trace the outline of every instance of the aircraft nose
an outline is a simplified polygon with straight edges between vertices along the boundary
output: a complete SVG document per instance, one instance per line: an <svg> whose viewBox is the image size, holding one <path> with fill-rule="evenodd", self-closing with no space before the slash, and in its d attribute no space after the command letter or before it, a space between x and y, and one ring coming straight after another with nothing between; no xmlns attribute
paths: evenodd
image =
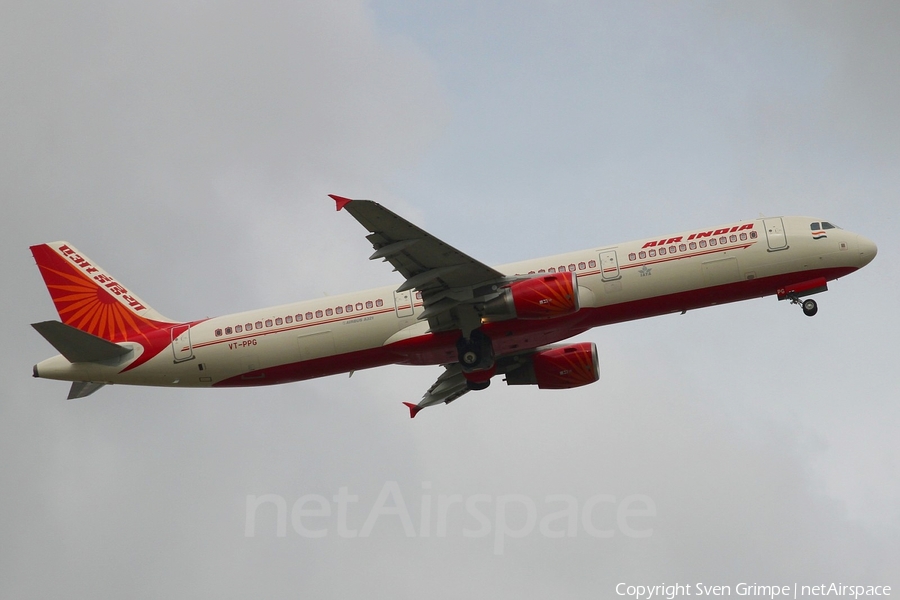
<svg viewBox="0 0 900 600"><path fill-rule="evenodd" d="M857 239L859 257L862 262L862 267L873 260L877 253L877 247L875 243L861 235L857 235Z"/></svg>

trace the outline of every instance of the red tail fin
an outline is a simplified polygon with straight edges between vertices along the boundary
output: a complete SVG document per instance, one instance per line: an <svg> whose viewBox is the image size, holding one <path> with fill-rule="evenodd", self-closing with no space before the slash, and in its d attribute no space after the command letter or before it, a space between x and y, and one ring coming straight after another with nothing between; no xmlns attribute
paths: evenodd
<svg viewBox="0 0 900 600"><path fill-rule="evenodd" d="M32 246L31 250L50 294L63 323L102 338L115 342L144 337L153 331L171 326L175 322L160 315L106 272L68 243L61 241Z"/></svg>

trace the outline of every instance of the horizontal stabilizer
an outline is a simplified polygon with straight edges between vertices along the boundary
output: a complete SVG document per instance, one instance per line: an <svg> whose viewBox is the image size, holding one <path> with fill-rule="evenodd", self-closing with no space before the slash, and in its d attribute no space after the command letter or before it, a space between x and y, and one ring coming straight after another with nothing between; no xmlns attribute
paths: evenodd
<svg viewBox="0 0 900 600"><path fill-rule="evenodd" d="M116 359L129 353L132 349L106 340L58 321L45 321L32 325L56 350L72 363L83 362L98 362Z"/></svg>
<svg viewBox="0 0 900 600"><path fill-rule="evenodd" d="M71 387L67 399L74 399L86 397L98 390L105 385L105 383L89 382L85 382L75 381Z"/></svg>

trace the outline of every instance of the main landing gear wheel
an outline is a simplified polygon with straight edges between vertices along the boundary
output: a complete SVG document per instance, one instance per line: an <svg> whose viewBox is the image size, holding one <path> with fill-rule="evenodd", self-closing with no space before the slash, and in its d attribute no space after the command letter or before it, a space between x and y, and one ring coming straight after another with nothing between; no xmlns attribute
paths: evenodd
<svg viewBox="0 0 900 600"><path fill-rule="evenodd" d="M812 299L808 299L803 301L801 305L803 311L806 316L814 316L817 312L818 309L816 301Z"/></svg>
<svg viewBox="0 0 900 600"><path fill-rule="evenodd" d="M468 390L473 391L478 391L486 389L491 383L490 379L483 381L475 381L467 380L466 384Z"/></svg>
<svg viewBox="0 0 900 600"><path fill-rule="evenodd" d="M491 340L479 330L476 330L471 333L469 339L462 337L457 341L458 360L464 371L469 372L482 369L490 368L493 364L493 354Z"/></svg>
<svg viewBox="0 0 900 600"><path fill-rule="evenodd" d="M479 353L474 349L469 349L462 353L459 358L459 362L465 367L469 368L473 368L481 361L481 357Z"/></svg>

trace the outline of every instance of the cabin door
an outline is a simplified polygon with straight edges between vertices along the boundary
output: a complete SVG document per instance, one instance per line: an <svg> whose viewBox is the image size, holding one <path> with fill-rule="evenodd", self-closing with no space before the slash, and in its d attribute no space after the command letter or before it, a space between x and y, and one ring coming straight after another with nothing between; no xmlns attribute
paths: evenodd
<svg viewBox="0 0 900 600"><path fill-rule="evenodd" d="M769 251L776 251L786 249L788 246L782 218L772 218L764 219L763 221L766 232L768 247Z"/></svg>
<svg viewBox="0 0 900 600"><path fill-rule="evenodd" d="M602 280L607 281L618 279L620 278L620 272L616 252L615 250L606 250L600 252L599 256Z"/></svg>
<svg viewBox="0 0 900 600"><path fill-rule="evenodd" d="M190 325L177 325L171 329L172 346L174 357L174 362L182 362L194 358L190 335Z"/></svg>
<svg viewBox="0 0 900 600"><path fill-rule="evenodd" d="M412 316L414 311L413 307L412 294L410 290L399 292L394 292L395 308L397 317L405 317Z"/></svg>

